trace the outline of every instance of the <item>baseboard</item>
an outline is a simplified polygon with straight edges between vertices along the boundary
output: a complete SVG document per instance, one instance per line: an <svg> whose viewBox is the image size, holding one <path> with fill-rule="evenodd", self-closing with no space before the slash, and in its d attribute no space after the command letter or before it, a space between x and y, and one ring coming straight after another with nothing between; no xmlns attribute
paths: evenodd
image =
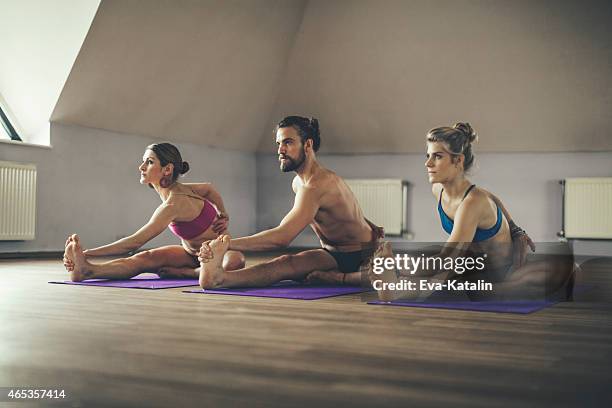
<svg viewBox="0 0 612 408"><path fill-rule="evenodd" d="M0 253L0 259L57 259L62 260L64 251L38 251L36 252L14 252Z"/></svg>
<svg viewBox="0 0 612 408"><path fill-rule="evenodd" d="M49 259L62 260L64 252L62 251L34 251L32 252L8 252L4 253L0 252L0 259ZM315 248L292 247L276 251L265 251L261 252L245 251L245 256L276 256L280 254L292 254ZM123 256L129 256L128 254Z"/></svg>
<svg viewBox="0 0 612 408"><path fill-rule="evenodd" d="M63 251L34 251L32 252L8 252L4 253L0 252L0 259L54 259L61 260L63 256ZM282 254L293 254L308 250L319 249L314 247L290 247L279 250L255 252L256 251L244 251L245 256L276 256ZM612 262L612 256L575 255L576 261L580 263L587 261L592 261L597 260L604 263ZM125 256L130 256L126 254Z"/></svg>

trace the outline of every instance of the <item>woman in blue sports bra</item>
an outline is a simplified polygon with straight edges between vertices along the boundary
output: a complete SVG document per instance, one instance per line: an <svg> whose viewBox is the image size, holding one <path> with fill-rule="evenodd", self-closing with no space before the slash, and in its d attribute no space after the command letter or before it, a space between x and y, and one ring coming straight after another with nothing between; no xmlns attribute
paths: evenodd
<svg viewBox="0 0 612 408"><path fill-rule="evenodd" d="M147 223L133 234L109 244L91 249L83 250L79 237L75 233L68 238L64 255L64 264L73 281L98 278L115 279L127 279L144 272L155 272L161 277L186 278L198 279L200 263L196 257L203 242L217 237L227 229L228 219L222 198L210 183L180 183L177 178L189 170L189 164L183 161L180 153L176 147L169 143L160 143L148 146L138 169L140 173L140 182L154 189L162 201ZM181 245L170 245L140 252L132 256L102 263L91 263L88 258L100 256L118 255L134 251L164 231L168 227L181 241ZM238 251L227 251L223 261L223 266L227 271L244 267L244 256Z"/></svg>
<svg viewBox="0 0 612 408"><path fill-rule="evenodd" d="M466 174L473 166L474 158L472 150L472 144L476 139L476 135L470 125L466 123L459 123L452 127L441 127L433 129L427 134L427 159L425 165L427 169L429 181L432 185L432 192L438 201L437 209L443 229L449 234L448 242L461 243L474 243L491 242L512 244L509 223L503 213L507 213L499 201L486 191L478 188L467 179Z"/></svg>
<svg viewBox="0 0 612 408"><path fill-rule="evenodd" d="M523 230L515 225L500 200L486 190L477 187L469 181L466 175L475 162L471 144L478 138L469 123L458 123L451 127L440 127L430 130L427 135L426 167L433 194L437 202L437 210L443 230L450 236L438 256L461 256L465 254L487 254L486 266L483 270L460 274L453 272L439 273L427 273L421 270L415 276L436 276L438 280L457 279L468 282L483 279L494 284L494 293L483 293L498 298L535 296L556 291L565 284L571 285L571 268L566 267L574 264L566 256L556 260L553 268L550 263L536 262L525 263L525 253L520 251L513 257L513 242L528 244L534 252L535 247ZM384 300L393 300L404 295L414 297L415 292L388 290L379 290L379 297ZM386 258L393 256L390 245L386 243L380 247L375 256ZM396 280L393 273L386 273L384 279L392 282Z"/></svg>

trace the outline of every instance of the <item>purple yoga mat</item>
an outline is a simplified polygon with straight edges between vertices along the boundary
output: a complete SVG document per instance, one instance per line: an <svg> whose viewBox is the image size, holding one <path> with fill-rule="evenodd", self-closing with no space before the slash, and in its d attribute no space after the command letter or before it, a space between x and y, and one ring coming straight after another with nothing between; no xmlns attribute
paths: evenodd
<svg viewBox="0 0 612 408"><path fill-rule="evenodd" d="M182 292L189 293L214 294L261 297L308 300L313 300L350 294L360 293L369 291L371 289L352 286L333 286L329 285L323 286L312 286L290 281L284 281L272 286L263 288L238 288L226 289L204 290L187 290Z"/></svg>
<svg viewBox="0 0 612 408"><path fill-rule="evenodd" d="M421 302L401 301L385 302L377 300L368 302L368 304L377 305L398 306L428 308L474 311L503 313L528 314L545 308L553 305L561 301L553 299L547 300L529 300L507 301L458 301L450 300L442 301L430 298ZM579 284L573 290L574 295L582 294L594 289L594 285Z"/></svg>
<svg viewBox="0 0 612 408"><path fill-rule="evenodd" d="M150 289L158 289L173 288L195 286L199 285L199 279L160 279L156 274L141 274L131 279L123 280L116 280L94 279L86 280L81 282L63 281L51 281L48 283L61 284L108 287L125 288Z"/></svg>
<svg viewBox="0 0 612 408"><path fill-rule="evenodd" d="M376 305L397 306L444 309L449 309L471 311L506 313L523 314L528 314L542 309L558 302L553 300L549 301L459 301L435 302L426 301L422 302L396 301L391 302L375 301L368 302L368 304Z"/></svg>

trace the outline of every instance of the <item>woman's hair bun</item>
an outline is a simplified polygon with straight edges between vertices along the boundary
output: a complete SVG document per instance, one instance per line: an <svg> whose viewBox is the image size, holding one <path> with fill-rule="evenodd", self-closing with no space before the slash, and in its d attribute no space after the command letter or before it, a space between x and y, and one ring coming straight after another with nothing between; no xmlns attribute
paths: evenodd
<svg viewBox="0 0 612 408"><path fill-rule="evenodd" d="M470 143L470 144L477 140L477 135L469 123L465 122L459 122L454 125L453 128L460 131L465 135L467 144Z"/></svg>
<svg viewBox="0 0 612 408"><path fill-rule="evenodd" d="M185 161L183 161L182 164L182 166L180 174L184 174L188 172L190 168L189 165L189 163Z"/></svg>

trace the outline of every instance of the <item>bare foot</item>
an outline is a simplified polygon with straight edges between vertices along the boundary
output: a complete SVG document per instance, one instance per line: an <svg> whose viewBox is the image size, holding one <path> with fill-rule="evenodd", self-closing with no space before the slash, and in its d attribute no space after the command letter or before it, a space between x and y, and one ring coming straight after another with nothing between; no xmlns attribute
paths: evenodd
<svg viewBox="0 0 612 408"><path fill-rule="evenodd" d="M212 289L221 286L224 272L222 266L223 259L225 254L228 250L230 242L230 237L227 235L223 235L209 242L209 247L212 254L212 259L210 259L206 262L201 262L199 280L200 286L204 289Z"/></svg>
<svg viewBox="0 0 612 408"><path fill-rule="evenodd" d="M377 293L380 300L387 302L400 299L415 301L422 301L431 295L435 291L434 289L424 290L420 290L420 282L421 278L410 275L404 275L398 276L395 265L390 269L383 266L383 272L379 274L373 273L373 263L367 271L373 286L375 280L379 280L378 285L383 287ZM372 262L374 258L394 258L392 247L388 241L383 241L377 249L373 257ZM410 281L413 286L413 289L401 289L397 288L398 284L402 283L402 281L406 282ZM429 278L428 282L436 282L443 283L443 280L433 278ZM389 288L389 284L391 284L392 289Z"/></svg>
<svg viewBox="0 0 612 408"><path fill-rule="evenodd" d="M200 268L191 268L187 267L183 268L173 267L162 267L157 271L158 276L163 279L194 279L199 278Z"/></svg>
<svg viewBox="0 0 612 408"><path fill-rule="evenodd" d="M374 263L376 259L394 258L393 249L390 242L384 241L379 244L371 258L369 263L364 264L361 269L361 273L367 275L378 296L378 298L384 302L390 302L410 294L405 291L399 290L394 286L400 282L395 269L395 262L393 268L386 268L383 262L378 264L375 272ZM382 272L378 272L379 268L382 268ZM389 290L389 284L393 288Z"/></svg>
<svg viewBox="0 0 612 408"><path fill-rule="evenodd" d="M77 235L73 235L72 240L66 247L66 255L67 259L71 261L74 265L71 271L70 275L72 282L79 282L87 279L89 274L87 269L88 263L83 252L79 242L79 239Z"/></svg>
<svg viewBox="0 0 612 408"><path fill-rule="evenodd" d="M376 258L393 258L394 256L391 244L387 241L383 241L378 246L370 262L362 273L366 272L369 279L373 286L375 281L380 281L384 284L394 284L398 282L397 274L395 268L389 269L383 267L383 272L379 274L374 272L374 263ZM397 299L399 294L394 290L384 289L388 286L383 286L383 289L377 291L379 299L383 301L391 301Z"/></svg>
<svg viewBox="0 0 612 408"><path fill-rule="evenodd" d="M70 243L73 242L74 238L77 234L71 234L67 239L65 243L65 251L63 257L63 263L67 271L72 272L74 268L74 263L70 260L68 256L68 252L67 248Z"/></svg>

